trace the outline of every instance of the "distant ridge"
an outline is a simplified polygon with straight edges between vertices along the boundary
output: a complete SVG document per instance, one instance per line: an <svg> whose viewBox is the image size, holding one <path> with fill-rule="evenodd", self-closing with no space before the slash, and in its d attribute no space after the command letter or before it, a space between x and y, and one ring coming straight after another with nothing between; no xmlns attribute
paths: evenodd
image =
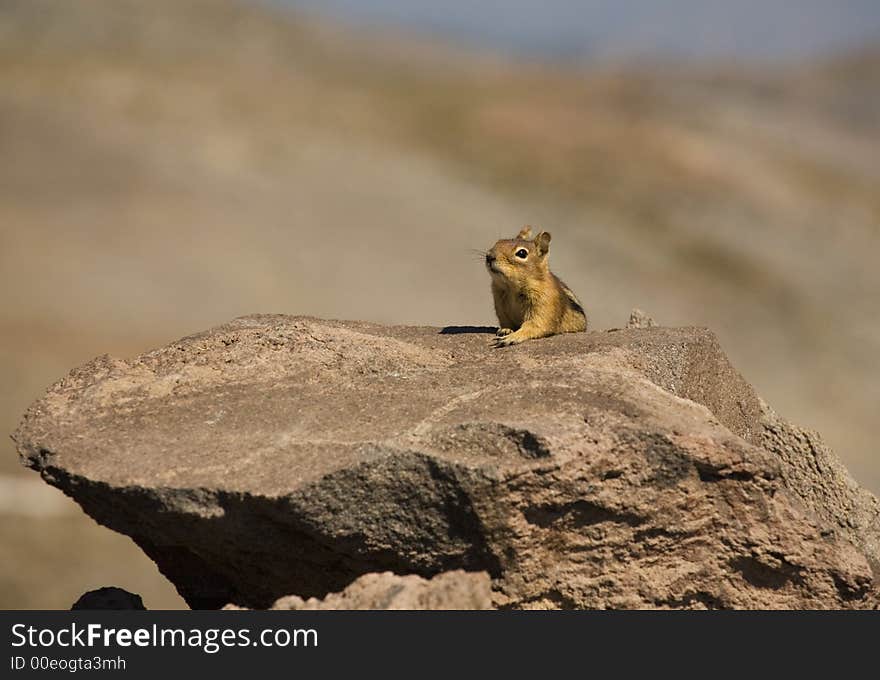
<svg viewBox="0 0 880 680"><path fill-rule="evenodd" d="M791 59L820 56L880 39L880 4L873 0L844 0L832 3L825 0L743 0L735 3L718 0L583 0L549 0L542 3L508 0L500 13L498 3L474 3L458 0L442 3L423 0L270 0L274 3L324 13L349 21L388 24L430 33L442 37L529 56L581 59L589 57L630 59L656 55L690 58Z"/></svg>

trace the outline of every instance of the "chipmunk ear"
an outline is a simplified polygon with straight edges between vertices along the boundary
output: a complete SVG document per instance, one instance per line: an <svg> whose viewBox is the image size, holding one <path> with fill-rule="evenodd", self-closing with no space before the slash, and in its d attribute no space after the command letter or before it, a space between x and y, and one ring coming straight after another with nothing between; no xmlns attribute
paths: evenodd
<svg viewBox="0 0 880 680"><path fill-rule="evenodd" d="M544 231L542 231L535 237L534 242L536 245L540 254L545 255L549 250L549 246L551 239L551 233Z"/></svg>
<svg viewBox="0 0 880 680"><path fill-rule="evenodd" d="M531 226L527 225L521 229L517 235L517 239L527 240L531 239L532 235L532 230Z"/></svg>

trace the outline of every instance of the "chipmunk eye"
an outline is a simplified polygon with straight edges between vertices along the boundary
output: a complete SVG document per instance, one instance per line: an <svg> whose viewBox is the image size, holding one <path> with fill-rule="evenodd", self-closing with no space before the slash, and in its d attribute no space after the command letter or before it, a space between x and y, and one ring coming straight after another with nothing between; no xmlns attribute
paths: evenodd
<svg viewBox="0 0 880 680"><path fill-rule="evenodd" d="M528 251L526 249L522 248L515 252L515 256L519 258L524 260L526 259L528 255Z"/></svg>

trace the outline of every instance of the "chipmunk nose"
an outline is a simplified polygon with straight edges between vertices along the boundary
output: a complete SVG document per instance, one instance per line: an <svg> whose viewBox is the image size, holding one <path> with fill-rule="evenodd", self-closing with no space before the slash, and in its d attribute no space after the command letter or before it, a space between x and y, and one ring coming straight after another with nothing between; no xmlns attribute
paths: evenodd
<svg viewBox="0 0 880 680"><path fill-rule="evenodd" d="M495 255L491 253L487 253L485 257L486 263L488 265L492 264L495 260L496 259Z"/></svg>

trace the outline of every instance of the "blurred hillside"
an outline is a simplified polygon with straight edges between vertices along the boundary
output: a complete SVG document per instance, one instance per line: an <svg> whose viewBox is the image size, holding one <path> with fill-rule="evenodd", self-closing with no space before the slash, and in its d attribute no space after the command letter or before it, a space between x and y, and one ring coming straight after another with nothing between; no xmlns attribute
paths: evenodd
<svg viewBox="0 0 880 680"><path fill-rule="evenodd" d="M580 294L597 329L622 325L634 305L668 325L708 325L717 331L735 364L779 412L824 434L862 484L880 491L876 411L880 395L880 46L797 66L738 69L721 65L604 66L575 73L427 44L389 33L363 33L229 0L79 0L4 0L0 5L0 290L4 313L0 320L0 431L11 432L28 404L72 367L98 354L131 355L244 313L271 312L435 325L493 322L487 275L474 251L530 222L553 231L552 266ZM19 467L10 441L0 447L0 531L13 562L0 571L0 607L65 607L90 586L119 585L143 594L148 608L180 604L149 561L127 540L97 526Z"/></svg>

